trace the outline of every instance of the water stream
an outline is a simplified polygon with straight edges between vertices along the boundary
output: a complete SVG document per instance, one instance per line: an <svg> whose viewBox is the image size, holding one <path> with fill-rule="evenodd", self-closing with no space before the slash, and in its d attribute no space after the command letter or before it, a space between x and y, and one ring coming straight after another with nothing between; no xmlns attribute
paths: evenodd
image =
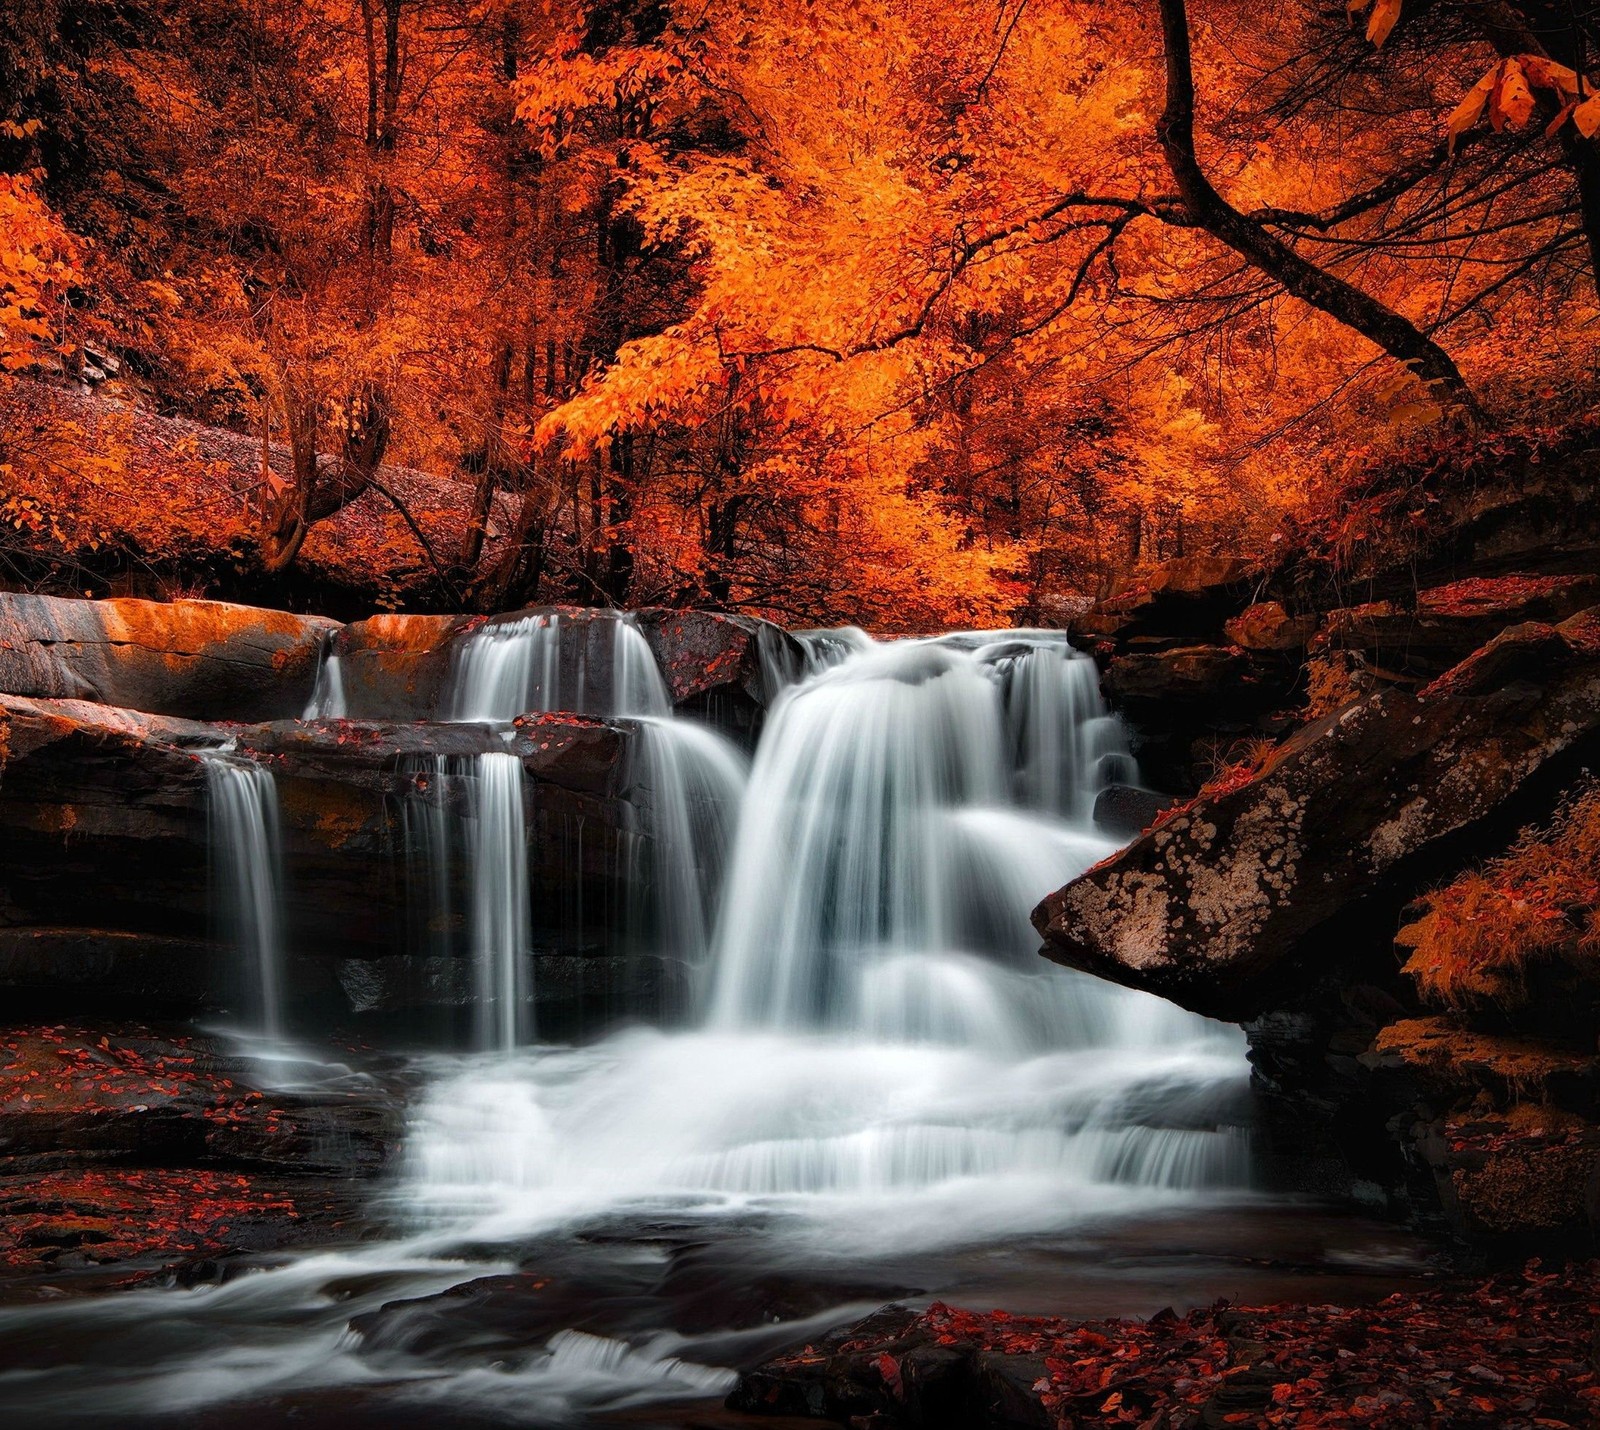
<svg viewBox="0 0 1600 1430"><path fill-rule="evenodd" d="M699 1010L686 1027L631 1027L576 1045L541 1044L530 1022L523 769L509 753L477 756L466 817L481 1053L425 1058L400 1172L378 1210L389 1234L374 1245L315 1254L197 1291L145 1291L0 1315L0 1348L48 1313L53 1347L94 1339L98 1408L129 1423L224 1423L231 1405L385 1407L371 1423L555 1425L724 1392L734 1367L899 1291L935 1294L1088 1255L1115 1228L1250 1198L1239 1033L1041 961L1027 915L1038 899L1115 849L1089 818L1097 790L1134 772L1122 728L1101 704L1092 664L1051 633L1009 632L877 645L858 634L819 633L767 673L777 695L752 763L711 729L676 717L647 642L627 619L572 624L552 615L487 627L462 646L445 715L497 726L530 709L574 709L637 722L631 783L657 837L641 877L654 891L641 933L697 967ZM420 1310L350 1324L386 1305L525 1266L556 1288L524 1306L514 1335L499 1320L456 1343ZM81 1404L72 1356L0 1372L0 1403L26 1403L40 1424ZM463 844L444 787L469 775L440 761L407 826L438 861ZM244 809L252 768L217 758L211 768L222 818ZM270 889L265 819L239 886ZM429 868L421 897L448 899L448 883Z"/></svg>
<svg viewBox="0 0 1600 1430"><path fill-rule="evenodd" d="M207 778L211 835L213 896L224 934L240 955L251 1011L251 1031L270 1045L281 1041L284 1029L283 995L282 882L277 794L272 774L252 761L223 750L200 751Z"/></svg>

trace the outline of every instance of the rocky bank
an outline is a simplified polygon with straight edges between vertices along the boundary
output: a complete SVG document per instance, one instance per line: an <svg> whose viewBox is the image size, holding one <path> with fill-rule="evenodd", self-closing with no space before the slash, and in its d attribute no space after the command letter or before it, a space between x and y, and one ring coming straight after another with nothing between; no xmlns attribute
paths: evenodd
<svg viewBox="0 0 1600 1430"><path fill-rule="evenodd" d="M1508 855L1558 822L1600 761L1600 462L1583 446L1486 455L1472 471L1405 472L1355 495L1338 531L1300 535L1278 563L1256 567L1209 557L1174 562L1083 616L1077 631L1103 662L1106 687L1141 731L1146 774L1180 797L1146 803L1144 827L1128 848L1045 901L1034 915L1047 957L1246 1026L1265 1123L1260 1144L1269 1173L1286 1185L1351 1197L1450 1231L1484 1255L1591 1248L1600 1222L1600 976L1586 942L1596 906L1593 881L1567 868L1562 889L1545 876L1541 893L1511 890ZM1428 944L1428 958L1514 966L1516 974L1480 996L1458 997L1441 978L1419 976L1417 921L1439 902L1482 910L1491 896L1513 911L1501 926L1470 910L1459 956ZM1551 904L1537 949L1513 913L1531 897Z"/></svg>

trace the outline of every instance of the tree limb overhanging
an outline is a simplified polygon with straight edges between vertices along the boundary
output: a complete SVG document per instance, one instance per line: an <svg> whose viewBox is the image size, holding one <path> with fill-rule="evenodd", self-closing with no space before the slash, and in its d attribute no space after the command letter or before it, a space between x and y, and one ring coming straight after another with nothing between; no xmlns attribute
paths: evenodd
<svg viewBox="0 0 1600 1430"><path fill-rule="evenodd" d="M1194 225L1228 246L1294 296L1352 328L1412 370L1452 403L1474 413L1477 403L1450 355L1406 318L1361 289L1315 265L1228 202L1211 183L1198 160L1194 143L1195 99L1190 30L1185 0L1159 0L1165 53L1166 101L1156 133L1184 209Z"/></svg>

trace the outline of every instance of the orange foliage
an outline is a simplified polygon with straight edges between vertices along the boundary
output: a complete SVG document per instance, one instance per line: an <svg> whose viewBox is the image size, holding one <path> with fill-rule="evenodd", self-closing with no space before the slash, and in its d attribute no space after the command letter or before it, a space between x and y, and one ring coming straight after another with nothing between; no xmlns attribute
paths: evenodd
<svg viewBox="0 0 1600 1430"><path fill-rule="evenodd" d="M160 0L110 0L70 30L45 0L22 0L0 27L18 77L0 145L1 363L86 372L85 352L107 354L112 392L224 427L264 448L256 469L173 452L152 496L150 461L71 422L6 446L9 529L54 562L195 565L201 584L302 563L396 605L680 601L897 630L1049 618L1152 558L1260 545L1280 518L1441 426L1440 395L1184 213L1154 131L1166 87L1155 8L1068 1L995 14L992 0L739 0L709 9L661 0ZM1439 341L1481 395L1526 406L1586 382L1595 301L1572 173L1600 115L1574 66L1466 22L1444 33L1401 0L1225 4L1192 0L1200 159L1241 219ZM352 561L338 514L359 504L367 542ZM1364 506L1340 537L1360 541Z"/></svg>
<svg viewBox="0 0 1600 1430"><path fill-rule="evenodd" d="M1558 815L1547 830L1526 830L1507 853L1425 897L1421 916L1401 929L1397 942L1412 953L1404 968L1425 996L1447 1007L1518 1006L1525 1000L1527 973L1536 966L1563 963L1593 970L1600 958L1600 786L1590 781Z"/></svg>

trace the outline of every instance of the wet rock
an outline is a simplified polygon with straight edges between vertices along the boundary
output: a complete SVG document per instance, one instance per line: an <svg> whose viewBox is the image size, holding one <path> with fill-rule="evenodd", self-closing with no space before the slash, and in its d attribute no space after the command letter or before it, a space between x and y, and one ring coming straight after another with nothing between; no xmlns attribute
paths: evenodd
<svg viewBox="0 0 1600 1430"><path fill-rule="evenodd" d="M327 649L339 659L339 670L349 718L393 721L438 719L444 712L454 657L454 638L481 623L469 618L449 616L386 614L355 622L340 629Z"/></svg>
<svg viewBox="0 0 1600 1430"><path fill-rule="evenodd" d="M1237 706L1251 685L1252 667L1244 652L1232 646L1184 646L1154 654L1131 654L1115 658L1105 674L1106 695L1118 709L1137 722L1142 717L1164 712L1169 719L1174 706Z"/></svg>
<svg viewBox="0 0 1600 1430"><path fill-rule="evenodd" d="M323 1066L293 1092L260 1085L249 1060L230 1054L214 1039L124 1023L98 1028L59 1024L9 1030L0 1042L0 1275L29 1276L97 1266L171 1267L239 1251L349 1237L359 1218L355 1186L385 1169L401 1139L400 1101L381 1081Z"/></svg>
<svg viewBox="0 0 1600 1430"><path fill-rule="evenodd" d="M1094 802L1093 819L1103 832L1117 838L1131 838L1151 827L1162 814L1180 802L1174 797L1129 785L1112 785L1101 791Z"/></svg>
<svg viewBox="0 0 1600 1430"><path fill-rule="evenodd" d="M653 608L638 612L638 624L659 662L674 707L684 713L694 714L731 733L749 736L778 690L780 680L797 678L804 668L804 652L783 629L757 618L708 612Z"/></svg>
<svg viewBox="0 0 1600 1430"><path fill-rule="evenodd" d="M689 1008L693 973L682 961L646 953L610 954L598 951L535 950L528 958L530 998L536 1026L541 1038L580 1032L592 1034L608 1022L642 1017L669 1022ZM379 957L340 959L335 975L350 1012L359 1017L401 1015L431 1009L469 1009L475 1001L475 970L469 957L390 954Z"/></svg>
<svg viewBox="0 0 1600 1430"><path fill-rule="evenodd" d="M196 751L225 741L271 770L278 795L284 866L290 997L304 1011L332 1015L350 1011L334 973L340 959L417 952L407 895L406 819L429 799L436 756L468 770L479 753L508 750L523 760L535 941L546 950L569 953L605 943L624 916L616 881L641 835L638 815L626 798L630 726L566 715L525 716L506 736L485 727L343 721L219 727L78 702L0 696L0 984L26 992L33 1006L72 1009L85 997L137 996L144 1011L235 1007L241 971L230 949L209 957L208 798L205 769ZM599 966L580 977L553 976L544 983L553 1004L595 998ZM451 869L454 909L470 907L465 868Z"/></svg>
<svg viewBox="0 0 1600 1430"><path fill-rule="evenodd" d="M1582 614L1558 626L1531 624L1516 628L1417 696L1389 690L1302 730L1274 751L1260 772L1241 787L1200 801L1050 898L1034 913L1047 957L1161 995L1204 1013L1242 1022L1272 1006L1308 933L1385 884L1393 885L1410 861L1506 805L1545 767L1600 735L1600 619Z"/></svg>
<svg viewBox="0 0 1600 1430"><path fill-rule="evenodd" d="M0 592L0 692L41 698L87 700L149 713L201 720L269 720L298 714L312 691L321 644L336 628L335 621L213 601L76 600Z"/></svg>
<svg viewBox="0 0 1600 1430"><path fill-rule="evenodd" d="M334 1079L320 1089L274 1090L261 1084L248 1059L227 1052L216 1040L187 1033L165 1033L137 1025L117 1024L102 1030L70 1025L15 1029L0 1036L0 1176L68 1170L88 1163L207 1167L343 1177L370 1175L382 1169L400 1138L398 1107L393 1097L371 1080Z"/></svg>
<svg viewBox="0 0 1600 1430"><path fill-rule="evenodd" d="M65 927L0 928L0 984L13 1008L32 1004L59 1005L69 1001L75 1010L102 1009L141 1016L222 1011L234 1001L233 979L226 974L230 960L226 950L207 940L112 929Z"/></svg>
<svg viewBox="0 0 1600 1430"><path fill-rule="evenodd" d="M0 923L54 928L68 915L81 927L192 938L206 936L206 781L194 748L219 743L217 728L77 701L52 701L0 696Z"/></svg>
<svg viewBox="0 0 1600 1430"><path fill-rule="evenodd" d="M1195 752L1214 749L1223 742L1260 732L1271 711L1289 698L1293 674L1233 646L1188 645L1153 653L1132 652L1112 657L1102 679L1107 702L1134 727L1134 747L1146 778L1172 789L1194 789L1206 775L1206 760Z"/></svg>

